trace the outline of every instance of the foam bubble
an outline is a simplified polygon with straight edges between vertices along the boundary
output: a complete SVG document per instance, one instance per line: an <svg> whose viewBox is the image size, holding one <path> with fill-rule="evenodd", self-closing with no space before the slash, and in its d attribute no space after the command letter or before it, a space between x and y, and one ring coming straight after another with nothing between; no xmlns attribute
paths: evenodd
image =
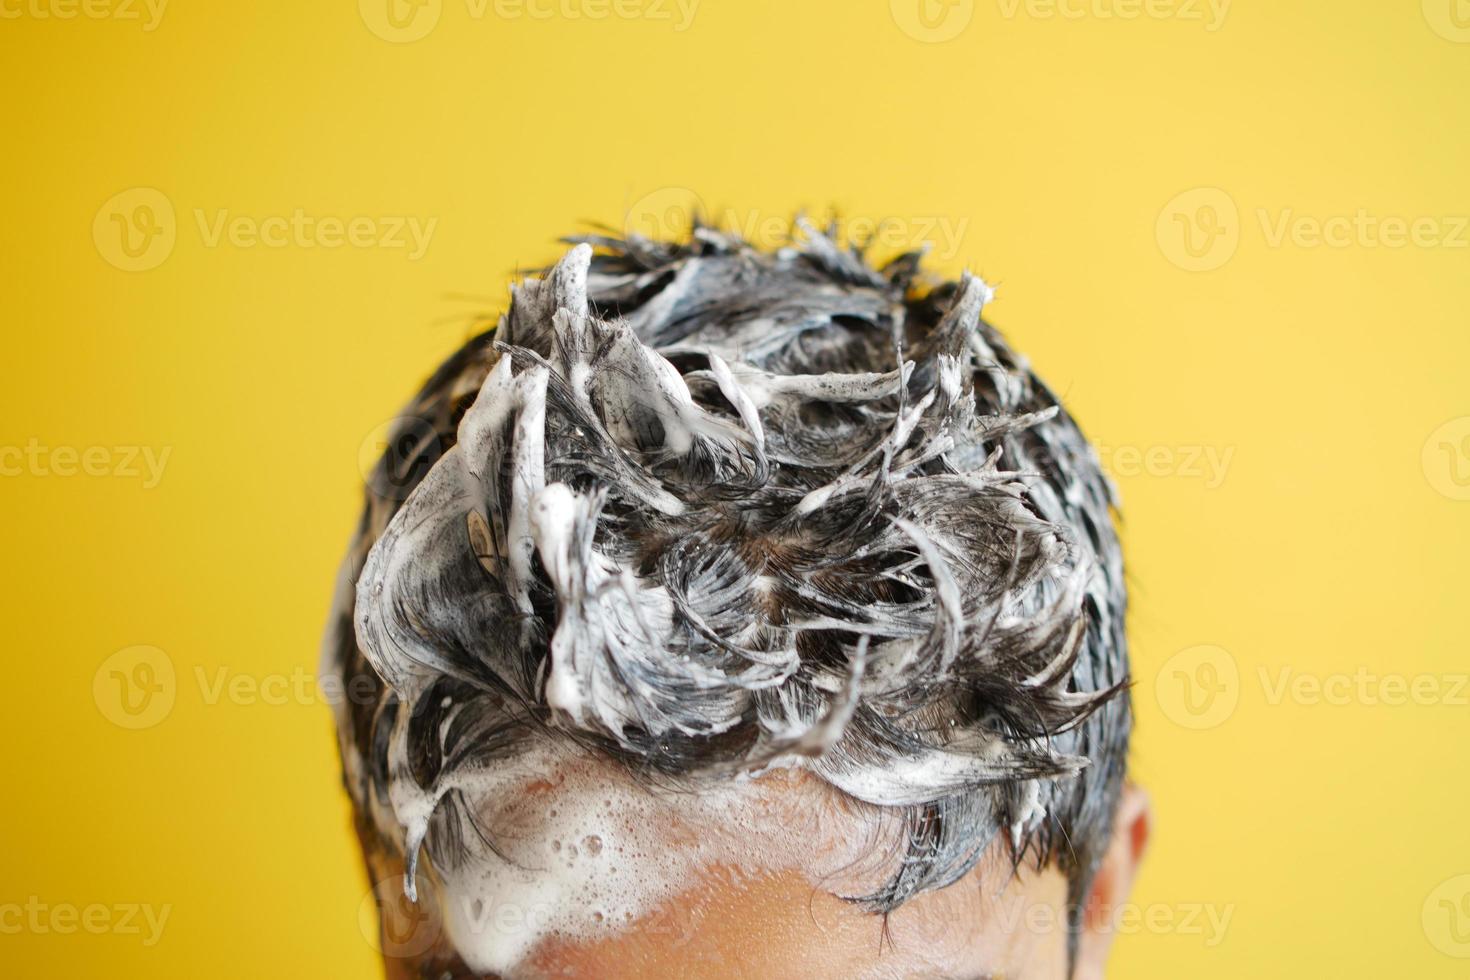
<svg viewBox="0 0 1470 980"><path fill-rule="evenodd" d="M585 942L614 936L669 901L702 885L707 868L718 867L745 874L796 868L833 889L833 872L856 865L869 846L853 814L818 805L831 791L785 770L760 779L743 779L691 792L662 791L641 785L608 762L547 741L505 766L475 773L457 784L499 855L486 846L472 847L470 857L451 868L429 867L447 936L471 970L514 975L540 943L550 940ZM835 831L830 821L849 821L849 827Z"/></svg>

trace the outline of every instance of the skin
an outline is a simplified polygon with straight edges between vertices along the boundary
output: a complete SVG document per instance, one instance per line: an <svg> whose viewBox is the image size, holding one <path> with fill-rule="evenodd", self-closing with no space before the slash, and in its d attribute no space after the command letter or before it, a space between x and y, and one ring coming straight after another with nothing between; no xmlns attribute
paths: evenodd
<svg viewBox="0 0 1470 980"><path fill-rule="evenodd" d="M963 879L946 889L917 896L884 919L859 909L790 868L745 869L721 865L705 866L697 884L625 928L593 941L569 942L549 938L535 947L514 978L586 977L601 980L665 977L693 980L785 976L840 980L911 978L955 980L1101 980L1112 944L1114 915L1127 898L1150 834L1151 813L1144 793L1129 785L1120 800L1111 843L1090 890L1070 974L1066 919L1067 881L1057 868L1025 868L1014 874L998 847ZM388 980L473 978L448 947L429 902L413 907L401 900L382 903L384 959ZM377 881L403 869L377 852L368 864Z"/></svg>

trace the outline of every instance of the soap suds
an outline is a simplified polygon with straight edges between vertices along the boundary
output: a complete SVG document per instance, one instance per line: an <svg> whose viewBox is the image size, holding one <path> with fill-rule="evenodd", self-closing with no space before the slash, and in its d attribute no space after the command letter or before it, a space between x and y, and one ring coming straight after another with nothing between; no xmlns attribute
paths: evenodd
<svg viewBox="0 0 1470 980"><path fill-rule="evenodd" d="M473 835L475 852L451 869L432 868L434 896L448 937L470 969L513 976L529 955L544 941L590 942L616 935L660 906L702 885L704 869L715 866L757 874L793 868L826 887L870 888L890 871L875 859L873 819L831 805L831 791L817 783L780 776L736 780L696 793L659 790L638 783L606 761L543 738L510 763L457 784L485 836Z"/></svg>

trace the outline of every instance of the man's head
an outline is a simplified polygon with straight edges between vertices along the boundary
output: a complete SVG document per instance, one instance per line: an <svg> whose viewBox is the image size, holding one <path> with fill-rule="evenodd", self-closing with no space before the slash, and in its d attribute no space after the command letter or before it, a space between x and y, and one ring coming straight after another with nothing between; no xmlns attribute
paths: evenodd
<svg viewBox="0 0 1470 980"><path fill-rule="evenodd" d="M338 714L345 774L374 881L397 879L426 935L388 955L392 975L609 976L640 962L633 975L766 976L780 963L805 976L1054 976L1098 970L1105 943L1090 941L1086 901L1118 900L1142 845L1147 816L1122 785L1129 729L1123 574L1108 485L1079 429L980 314L991 290L976 278L936 285L921 280L914 254L878 270L809 228L804 245L769 255L700 228L687 245L588 238L543 278L521 284L496 330L474 339L436 372L404 417L369 483L367 513L346 564L323 669L360 691ZM385 944L406 907L384 903ZM1052 909L1052 928L1038 930L1036 907Z"/></svg>

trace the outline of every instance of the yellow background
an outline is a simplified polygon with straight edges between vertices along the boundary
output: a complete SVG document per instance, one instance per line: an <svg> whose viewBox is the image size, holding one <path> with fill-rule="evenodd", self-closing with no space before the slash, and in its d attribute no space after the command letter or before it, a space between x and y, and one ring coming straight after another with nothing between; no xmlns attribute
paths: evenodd
<svg viewBox="0 0 1470 980"><path fill-rule="evenodd" d="M1220 22L1202 0L1070 0L1071 17L1004 0L932 4L921 21L914 0L702 0L685 30L671 1L631 0L601 21L444 0L399 10L398 42L381 0L172 1L152 31L142 1L64 19L70 0L2 0L0 26L2 447L107 447L107 475L66 475L65 453L0 479L0 588L5 636L0 904L170 906L163 935L0 932L0 972L8 976L375 977L378 966L357 922L364 892L326 708L305 692L338 558L358 514L359 452L435 364L503 303L509 277L556 257L555 237L593 222L660 221L695 199L740 223L835 208L917 239L941 227L960 239L934 262L946 273L968 266L1000 286L990 316L1027 352L1112 458L1126 505L1138 722L1134 772L1151 789L1159 822L1136 900L1174 921L1120 938L1116 977L1463 976L1470 964L1469 868L1465 616L1470 414L1470 236L1454 218L1470 213L1470 12L1464 0L1235 2ZM303 215L437 220L428 249L268 247L206 236L221 213L258 219ZM176 676L149 728L122 728L109 671L136 678L138 644L162 651ZM1420 218L1420 243L1389 247L1358 223L1314 247L1311 221ZM164 231L145 271L125 271L114 213ZM171 453L154 487L113 446ZM1232 915L1217 943L1182 920L1199 905ZM1282 673L1328 683L1337 703L1277 690ZM176 216L137 214L132 188L156 188ZM1439 693L1397 705L1389 676Z"/></svg>

